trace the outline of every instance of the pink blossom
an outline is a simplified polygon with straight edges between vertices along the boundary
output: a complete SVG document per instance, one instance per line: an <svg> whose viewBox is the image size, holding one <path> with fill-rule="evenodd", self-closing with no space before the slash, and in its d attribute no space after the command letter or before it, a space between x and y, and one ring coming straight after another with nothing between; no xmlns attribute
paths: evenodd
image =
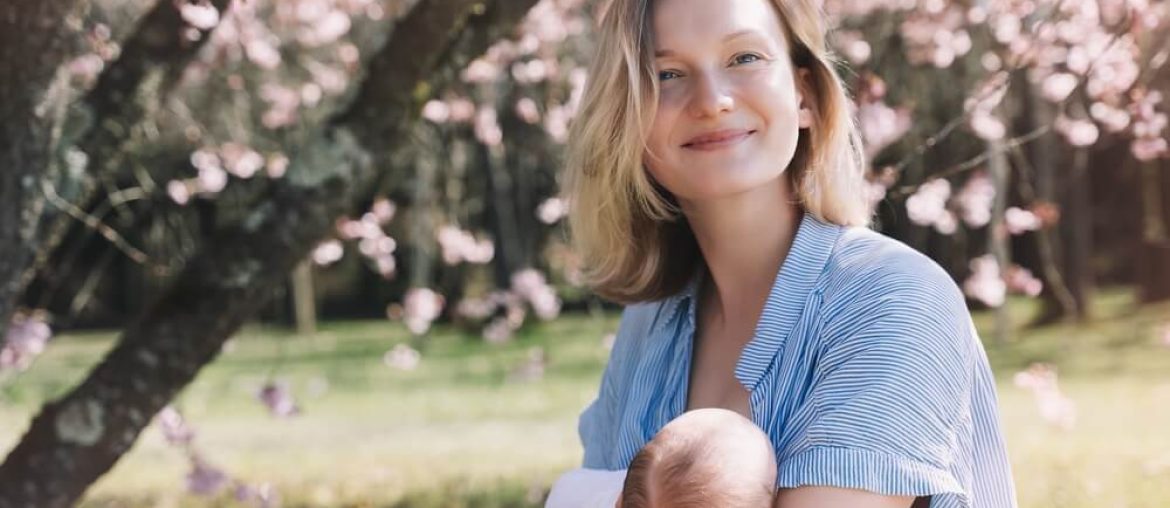
<svg viewBox="0 0 1170 508"><path fill-rule="evenodd" d="M260 508L270 508L279 506L279 497L274 487L268 483L262 483L256 486L253 486L241 483L236 486L234 497L239 502L251 503Z"/></svg>
<svg viewBox="0 0 1170 508"><path fill-rule="evenodd" d="M553 224L557 222L567 215L568 210L568 206L567 202L559 197L554 196L547 199L538 206L537 211L537 216L542 223L549 224Z"/></svg>
<svg viewBox="0 0 1170 508"><path fill-rule="evenodd" d="M331 10L312 23L298 34L298 41L302 44L309 47L316 47L335 42L350 31L351 21L349 15L339 10Z"/></svg>
<svg viewBox="0 0 1170 508"><path fill-rule="evenodd" d="M1040 217L1031 211L1021 209L1017 207L1009 207L1005 212L1004 218L1006 227L1009 233L1013 235L1017 235L1029 231L1039 230L1043 225Z"/></svg>
<svg viewBox="0 0 1170 508"><path fill-rule="evenodd" d="M184 205L187 204L191 197L191 190L185 181L177 180L173 180L167 183L167 192L170 198L176 203L180 205Z"/></svg>
<svg viewBox="0 0 1170 508"><path fill-rule="evenodd" d="M281 55L277 49L267 41L261 38L255 38L247 42L245 49L248 59L262 68L267 69L275 69L281 62Z"/></svg>
<svg viewBox="0 0 1170 508"><path fill-rule="evenodd" d="M196 188L199 193L212 195L217 194L225 188L228 181L227 173L217 166L206 166L208 167L199 168L196 180Z"/></svg>
<svg viewBox="0 0 1170 508"><path fill-rule="evenodd" d="M347 73L344 69L340 69L326 65L316 61L310 60L303 65L309 72L314 82L322 88L326 93L333 94L338 94L345 91L349 81Z"/></svg>
<svg viewBox="0 0 1170 508"><path fill-rule="evenodd" d="M262 116L262 124L266 127L272 129L290 125L296 121L301 98L299 92L288 87L270 83L264 83L260 89L260 98L269 104L269 108Z"/></svg>
<svg viewBox="0 0 1170 508"><path fill-rule="evenodd" d="M972 114L969 120L969 124L973 132L980 137L987 140L995 140L1002 139L1006 133L1006 128L1002 121L997 118L987 111L979 110L975 110Z"/></svg>
<svg viewBox="0 0 1170 508"><path fill-rule="evenodd" d="M207 0L201 0L196 3L191 3L183 2L179 9L181 18L195 28L202 30L209 30L215 27L219 22L220 17L217 9Z"/></svg>
<svg viewBox="0 0 1170 508"><path fill-rule="evenodd" d="M255 175L258 171L264 167L265 163L264 157L248 146L234 142L226 142L220 148L220 157L224 164L224 169L233 174L241 178L248 179Z"/></svg>
<svg viewBox="0 0 1170 508"><path fill-rule="evenodd" d="M1141 161L1150 161L1170 154L1170 146L1164 138L1137 138L1131 144L1131 151L1135 158Z"/></svg>
<svg viewBox="0 0 1170 508"><path fill-rule="evenodd" d="M494 64L482 58L478 58L472 62L463 72L462 79L468 83L485 83L493 81L499 73L498 67Z"/></svg>
<svg viewBox="0 0 1170 508"><path fill-rule="evenodd" d="M871 55L871 48L868 42L864 40L862 32L850 30L840 30L835 33L836 37L836 46L840 48L844 56L855 66L861 65L868 61Z"/></svg>
<svg viewBox="0 0 1170 508"><path fill-rule="evenodd" d="M67 68L70 74L85 88L95 82L97 77L104 68L105 61L98 55L93 53L89 53L76 57L67 64Z"/></svg>
<svg viewBox="0 0 1170 508"><path fill-rule="evenodd" d="M482 335L487 342L494 344L499 344L504 343L511 339L515 328L513 324L506 317L501 317L493 320L482 330Z"/></svg>
<svg viewBox="0 0 1170 508"><path fill-rule="evenodd" d="M416 369L420 363L421 355L418 351L406 344L398 344L383 355L383 361L386 366L399 370L408 371Z"/></svg>
<svg viewBox="0 0 1170 508"><path fill-rule="evenodd" d="M568 133L568 125L571 118L569 111L565 106L555 105L548 109L546 113L544 125L545 130L553 140L559 143L563 143L567 141Z"/></svg>
<svg viewBox="0 0 1170 508"><path fill-rule="evenodd" d="M197 456L192 456L192 469L187 475L186 480L187 490L193 494L210 497L215 496L227 485L229 479L224 472L216 468Z"/></svg>
<svg viewBox="0 0 1170 508"><path fill-rule="evenodd" d="M278 417L286 417L298 415L300 411L287 387L282 383L268 382L260 391L257 395L258 399L269 409L271 415Z"/></svg>
<svg viewBox="0 0 1170 508"><path fill-rule="evenodd" d="M907 213L911 221L917 224L925 226L933 226L939 233L948 234L955 232L956 222L953 213L946 209L946 205L951 193L951 185L946 179L937 178L926 182L920 185L916 192L907 199L906 204Z"/></svg>
<svg viewBox="0 0 1170 508"><path fill-rule="evenodd" d="M344 250L340 242L336 240L329 240L318 245L312 252L311 257L314 263L320 266L327 266L336 262L342 257Z"/></svg>
<svg viewBox="0 0 1170 508"><path fill-rule="evenodd" d="M1030 366L1027 370L1017 373L1014 377L1015 385L1032 393L1042 418L1050 424L1066 430L1071 429L1076 423L1076 407L1074 402L1062 394L1058 384L1057 373L1053 367L1046 364L1037 363Z"/></svg>
<svg viewBox="0 0 1170 508"><path fill-rule="evenodd" d="M470 233L451 225L444 225L437 230L436 236L441 248L444 261L448 264L453 265L463 262L478 264L489 263L494 256L494 246L492 241L486 238L478 240Z"/></svg>
<svg viewBox="0 0 1170 508"><path fill-rule="evenodd" d="M1070 145L1078 147L1090 146L1098 140L1099 135L1099 131L1096 125L1091 121L1080 119L1074 119L1061 115L1054 122L1054 129L1063 136Z"/></svg>
<svg viewBox="0 0 1170 508"><path fill-rule="evenodd" d="M403 305L403 319L407 328L415 335L422 335L428 331L432 322L439 316L444 304L444 298L436 292L428 288L411 288L406 292Z"/></svg>
<svg viewBox="0 0 1170 508"><path fill-rule="evenodd" d="M450 120L453 122L467 122L476 116L476 108L474 103L465 98L457 98L448 102L450 109Z"/></svg>
<svg viewBox="0 0 1170 508"><path fill-rule="evenodd" d="M988 224L991 218L991 211L996 194L995 188L989 176L984 172L980 172L971 176L956 197L956 200L964 221L969 227L976 228L982 227Z"/></svg>
<svg viewBox="0 0 1170 508"><path fill-rule="evenodd" d="M865 144L866 153L871 159L875 156L884 148L902 138L911 126L911 116L908 109L902 108L895 110L879 100L872 100L860 105L857 112L857 119Z"/></svg>
<svg viewBox="0 0 1170 508"><path fill-rule="evenodd" d="M502 141L502 132L498 123L496 110L488 105L479 109L475 117L474 132L477 139L485 145L491 147L500 145Z"/></svg>
<svg viewBox="0 0 1170 508"><path fill-rule="evenodd" d="M970 265L972 272L970 276L963 284L964 293L968 296L982 302L990 307L998 307L1004 303L1007 287L1001 275L1001 271L998 263L993 255L988 254L971 260Z"/></svg>
<svg viewBox="0 0 1170 508"><path fill-rule="evenodd" d="M266 173L271 178L281 178L285 173L289 164L289 158L284 154L279 152L270 155L266 162Z"/></svg>
<svg viewBox="0 0 1170 508"><path fill-rule="evenodd" d="M1014 265L1009 268L1005 277L1005 282L1008 289L1014 292L1020 293L1032 297L1038 296L1043 291L1043 282L1033 276L1031 271L1017 265Z"/></svg>
<svg viewBox="0 0 1170 508"><path fill-rule="evenodd" d="M189 426L181 414L172 405L167 405L157 414L154 421L159 428L167 442L172 445L181 446L187 446L191 444L195 434L194 430Z"/></svg>
<svg viewBox="0 0 1170 508"><path fill-rule="evenodd" d="M1109 132L1120 132L1130 125L1131 119L1130 115L1126 111L1114 107L1104 102L1093 102L1089 109L1091 117L1105 127Z"/></svg>
<svg viewBox="0 0 1170 508"><path fill-rule="evenodd" d="M442 124L446 122L450 117L450 108L445 102L431 99L424 106L421 114L423 118L433 123Z"/></svg>
<svg viewBox="0 0 1170 508"><path fill-rule="evenodd" d="M14 314L4 335L4 339L0 346L0 370L11 369L22 371L28 368L36 357L43 353L49 340L52 336L52 331L46 321L46 315L44 311L35 311L31 312L18 312Z"/></svg>
<svg viewBox="0 0 1170 508"><path fill-rule="evenodd" d="M324 93L320 85L314 82L310 82L302 85L300 89L300 99L303 106L308 107L312 107L318 104L323 97Z"/></svg>
<svg viewBox="0 0 1170 508"><path fill-rule="evenodd" d="M540 120L540 113L534 100L527 97L525 97L518 100L515 106L515 111L518 117L523 121L529 124L537 124Z"/></svg>
<svg viewBox="0 0 1170 508"><path fill-rule="evenodd" d="M559 314L561 302L553 288L547 284L543 274L531 268L516 272L511 279L512 291L529 302L537 316L543 320L553 319Z"/></svg>
<svg viewBox="0 0 1170 508"><path fill-rule="evenodd" d="M1044 79L1042 86L1042 95L1048 100L1052 102L1057 103L1064 101L1072 92L1076 87L1078 83L1078 79L1074 75L1067 73L1055 73Z"/></svg>
<svg viewBox="0 0 1170 508"><path fill-rule="evenodd" d="M379 224L385 224L391 221L395 214L396 210L395 204L390 200L384 197L382 197L375 200L371 208L370 213L375 217Z"/></svg>

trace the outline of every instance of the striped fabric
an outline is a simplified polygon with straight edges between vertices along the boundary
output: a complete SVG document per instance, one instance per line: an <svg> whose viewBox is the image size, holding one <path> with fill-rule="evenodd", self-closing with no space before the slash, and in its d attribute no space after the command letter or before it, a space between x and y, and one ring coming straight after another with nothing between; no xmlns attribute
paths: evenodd
<svg viewBox="0 0 1170 508"><path fill-rule="evenodd" d="M901 243L864 228L849 228L828 224L806 214L766 302L754 336L742 352L734 374L750 393L751 417L771 438L778 462L778 487L818 485L860 489L889 495L930 496L933 508L1008 508L1016 506L1014 488L999 423L994 379L962 296L948 274L928 258ZM627 468L633 456L665 424L685 411L695 319L695 296L703 274L699 273L682 293L663 300L632 305L625 309L597 399L580 415L579 432L585 451L584 468L618 470Z"/></svg>

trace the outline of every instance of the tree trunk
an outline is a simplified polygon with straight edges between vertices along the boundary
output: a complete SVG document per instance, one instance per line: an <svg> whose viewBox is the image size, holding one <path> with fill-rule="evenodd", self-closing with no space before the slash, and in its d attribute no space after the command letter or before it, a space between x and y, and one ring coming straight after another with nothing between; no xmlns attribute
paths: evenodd
<svg viewBox="0 0 1170 508"><path fill-rule="evenodd" d="M1163 159L1144 163L1141 168L1142 196L1142 237L1139 243L1139 276L1137 280L1139 299L1142 303L1152 303L1170 300L1170 160Z"/></svg>
<svg viewBox="0 0 1170 508"><path fill-rule="evenodd" d="M1011 265L1011 255L1008 234L1005 224L1005 214L1008 195L1008 184L1010 180L1009 168L1003 140L993 140L988 143L990 175L995 191L988 237L989 251L993 254L1002 273L1005 274ZM995 330L994 341L998 344L1003 344L1009 339L1011 332L1010 309L1006 302L996 308Z"/></svg>
<svg viewBox="0 0 1170 508"><path fill-rule="evenodd" d="M1074 153L1062 210L1062 218L1060 229L1066 247L1063 271L1064 278L1076 304L1074 317L1080 321L1088 320L1091 314L1090 307L1093 292L1092 247L1092 225L1093 219L1088 176L1088 162L1089 156L1087 148L1077 148Z"/></svg>
<svg viewBox="0 0 1170 508"><path fill-rule="evenodd" d="M46 404L0 468L0 508L35 506L49 508L74 505L91 483L111 468L157 412L218 354L223 344L264 302L274 288L285 281L293 267L330 232L336 219L351 208L355 194L364 196L374 190L374 165L361 147L384 148L388 140L398 140L429 94L416 92L426 84L432 93L523 16L536 0L421 0L398 25L381 51L374 57L358 93L346 111L332 119L322 138L302 148L285 178L274 182L270 197L235 228L215 233L187 265L168 292L122 335L117 345L79 385L58 400Z"/></svg>
<svg viewBox="0 0 1170 508"><path fill-rule="evenodd" d="M295 325L297 334L304 336L315 334L317 330L316 299L313 282L313 275L312 263L308 260L304 260L296 266L290 279L290 285L292 296Z"/></svg>
<svg viewBox="0 0 1170 508"><path fill-rule="evenodd" d="M35 235L40 226L41 213L46 203L42 188L50 164L54 138L60 134L57 129L63 116L66 75L57 71L70 56L72 30L61 21L83 7L88 2L77 0L12 1L0 7L0 88L0 220L0 339L4 335L18 301L29 278L28 269L36 251Z"/></svg>

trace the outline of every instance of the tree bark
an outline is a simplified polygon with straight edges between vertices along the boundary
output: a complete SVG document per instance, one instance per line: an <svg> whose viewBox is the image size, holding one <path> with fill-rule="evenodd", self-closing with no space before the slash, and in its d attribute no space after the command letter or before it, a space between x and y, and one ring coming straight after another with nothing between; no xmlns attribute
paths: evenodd
<svg viewBox="0 0 1170 508"><path fill-rule="evenodd" d="M1144 163L1141 168L1142 196L1142 236L1139 241L1139 276L1137 280L1139 299L1142 303L1170 301L1170 160L1163 159Z"/></svg>
<svg viewBox="0 0 1170 508"><path fill-rule="evenodd" d="M420 0L397 26L381 51L375 56L355 98L346 110L332 119L321 139L298 152L286 177L274 183L271 197L237 227L215 233L184 269L171 289L121 336L118 344L78 386L61 398L45 405L28 430L0 467L0 508L34 506L51 508L71 505L130 448L151 417L195 377L200 369L215 358L223 344L263 304L273 289L286 280L291 270L332 228L335 220L351 207L355 197L370 194L376 175L369 152L377 154L398 139L426 99L468 61L522 17L536 0Z"/></svg>
<svg viewBox="0 0 1170 508"><path fill-rule="evenodd" d="M54 137L64 110L65 76L57 70L71 55L70 29L60 21L86 4L83 0L46 0L31 2L9 2L0 8L0 85L0 175L0 338L3 337L27 279L28 268L36 251L34 240L45 203L41 188L51 157Z"/></svg>

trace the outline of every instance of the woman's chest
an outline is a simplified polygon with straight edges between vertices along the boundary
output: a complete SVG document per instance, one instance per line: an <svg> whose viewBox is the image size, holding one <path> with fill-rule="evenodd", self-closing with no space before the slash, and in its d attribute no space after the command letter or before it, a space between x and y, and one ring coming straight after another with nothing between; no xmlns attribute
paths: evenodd
<svg viewBox="0 0 1170 508"><path fill-rule="evenodd" d="M687 400L687 410L714 407L732 410L752 419L750 397L750 392L736 379L735 370L747 340L739 337L743 334L750 334L750 330L741 330L729 333L703 332L695 334Z"/></svg>

